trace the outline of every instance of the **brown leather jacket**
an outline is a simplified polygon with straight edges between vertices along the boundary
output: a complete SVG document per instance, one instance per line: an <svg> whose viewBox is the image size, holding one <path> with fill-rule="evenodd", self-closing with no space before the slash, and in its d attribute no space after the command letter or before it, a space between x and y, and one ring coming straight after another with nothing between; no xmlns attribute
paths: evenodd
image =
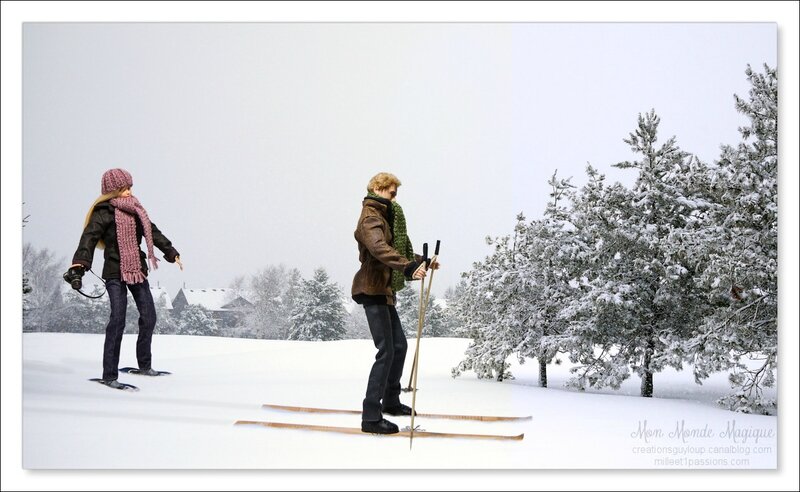
<svg viewBox="0 0 800 492"><path fill-rule="evenodd" d="M371 197L367 197L362 201L363 208L354 235L358 245L361 267L355 275L351 291L352 297L360 294L373 295L387 295L387 304L394 305L394 293L391 286L391 270L404 271L412 262L393 248L393 235L388 218L388 208L387 204Z"/></svg>

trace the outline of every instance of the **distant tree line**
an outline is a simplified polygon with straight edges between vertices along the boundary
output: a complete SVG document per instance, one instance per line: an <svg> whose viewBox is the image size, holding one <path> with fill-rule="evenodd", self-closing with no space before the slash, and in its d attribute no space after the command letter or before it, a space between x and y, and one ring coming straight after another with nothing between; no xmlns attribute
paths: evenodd
<svg viewBox="0 0 800 492"><path fill-rule="evenodd" d="M235 278L231 285L233 295L245 297L252 305L238 312L234 323L224 323L203 306L191 304L180 310L170 310L165 295L154 299L157 312L156 333L171 334L293 340L331 340L371 338L362 307L350 302L340 287L330 279L324 267L316 269L311 278L305 280L297 269L279 265L266 267L247 277ZM73 292L60 277L66 260L57 258L47 248L39 250L28 243L23 249L23 331L43 332L104 333L110 311L107 296L91 299ZM398 302L410 336L416 336L418 302L412 288L404 288ZM431 303L423 336L445 336L452 331L441 306ZM129 296L126 327L126 333L137 333L138 310ZM89 295L97 296L103 293L102 285L85 289Z"/></svg>

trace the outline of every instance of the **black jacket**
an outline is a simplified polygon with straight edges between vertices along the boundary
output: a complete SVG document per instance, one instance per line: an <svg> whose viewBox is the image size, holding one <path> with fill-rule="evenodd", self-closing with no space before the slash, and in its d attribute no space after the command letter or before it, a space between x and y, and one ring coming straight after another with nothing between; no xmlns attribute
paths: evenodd
<svg viewBox="0 0 800 492"><path fill-rule="evenodd" d="M115 217L115 209L108 200L96 205L79 241L79 245L73 257L73 264L83 265L88 271L91 267L97 242L101 239L105 242L104 259L104 265L102 275L104 279L120 279L120 258ZM179 254L170 241L160 231L155 224L151 222L153 241L154 245L164 253L164 259L172 264ZM137 243L141 243L144 232L141 222L136 216L137 234ZM142 272L147 275L148 270L146 260L146 254L140 250Z"/></svg>

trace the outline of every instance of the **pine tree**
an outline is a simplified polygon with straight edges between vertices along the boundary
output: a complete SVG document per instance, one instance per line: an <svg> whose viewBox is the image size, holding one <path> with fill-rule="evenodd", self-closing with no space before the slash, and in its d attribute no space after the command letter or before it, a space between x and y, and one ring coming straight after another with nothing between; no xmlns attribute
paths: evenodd
<svg viewBox="0 0 800 492"><path fill-rule="evenodd" d="M291 318L292 314L295 310L300 298L303 283L303 279L298 269L294 268L289 271L282 290L280 309L281 313L280 334L280 339L288 339L292 325Z"/></svg>
<svg viewBox="0 0 800 492"><path fill-rule="evenodd" d="M407 282L405 286L401 290L396 293L396 309L407 338L416 338L419 321L419 282Z"/></svg>
<svg viewBox="0 0 800 492"><path fill-rule="evenodd" d="M634 299L623 299L622 295L630 291L630 287L622 282L607 281L603 269L615 269L618 264L629 265L628 250L625 257L615 253L626 248L608 247L623 239L614 225L627 215L618 206L630 201L626 191L621 185L606 186L604 175L587 165L588 182L579 191L569 193L572 204L569 215L569 221L573 228L567 242L567 284L571 290L557 316L567 325L559 343L561 349L567 352L572 363L579 364L569 370L575 375L567 385L578 388L610 386L616 389L630 376L627 359L613 348L625 340L626 332L635 330L635 320L624 317L628 308L634 306Z"/></svg>
<svg viewBox="0 0 800 492"><path fill-rule="evenodd" d="M751 85L748 101L734 94L736 109L749 119L750 125L738 128L743 140L735 147L723 146L721 156L711 178L710 189L714 205L704 217L696 235L701 238L694 246L692 253L700 273L699 283L711 291L709 299L715 310L686 343L686 356L694 362L695 379L699 382L714 371L733 370L730 380L735 392L719 401L730 409L751 413L769 413L775 409L776 401L763 397L763 388L773 386L775 381L774 371L777 366L777 225L777 113L778 103L776 70L765 65L763 74L757 73L748 65L745 73ZM743 361L748 358L758 362L752 369Z"/></svg>
<svg viewBox="0 0 800 492"><path fill-rule="evenodd" d="M524 335L518 346L518 358L521 364L528 358L537 358L539 365L539 383L541 387L547 387L547 366L554 360L561 346L561 338L567 323L558 315L567 299L572 295L572 290L569 286L571 264L569 256L569 233L565 230L567 210L564 206L565 195L574 187L568 179L559 179L556 172L547 183L551 186L550 198L543 219L531 221L522 231L520 245L521 259L524 263L523 268L523 295L518 299L522 304Z"/></svg>
<svg viewBox="0 0 800 492"><path fill-rule="evenodd" d="M774 385L777 362L777 84L776 71L765 66L765 74L757 74L748 66L746 73L752 86L749 101L735 96L737 109L750 119L750 125L739 129L744 140L736 147L723 146L720 160L712 168L679 148L674 137L657 146L659 120L654 111L639 116L637 127L625 141L640 158L614 165L639 172L631 190L617 183L608 187L604 176L588 165L588 184L573 192L566 180L550 179L554 197L567 196L570 207L559 206L558 197L549 205L544 219L526 223L520 215L514 234L487 241L495 251L463 275L462 290L453 303L460 335L473 339L462 361L453 371L454 378L465 370L474 370L479 377L509 378L507 358L514 353L522 363L527 357L540 359L540 384L546 386L546 366L558 351L566 351L576 366L569 384L578 388L610 386L617 389L632 371L641 377L641 396L653 396L654 374L669 366L680 370L686 362L691 363L698 383L715 371L732 370L730 381L737 392L719 401L736 411L770 413L776 402L763 396L763 389Z"/></svg>
<svg viewBox="0 0 800 492"><path fill-rule="evenodd" d="M338 285L330 281L329 277L324 268L318 268L311 279L303 281L299 293L298 299L290 318L291 324L289 339L294 340L339 340L344 338L346 332L345 321L346 312L342 303L342 294Z"/></svg>
<svg viewBox="0 0 800 492"><path fill-rule="evenodd" d="M179 330L178 320L173 315L170 309L167 308L167 301L166 294L163 292L159 298L154 298L154 303L156 310L156 323L155 332L159 334L177 334Z"/></svg>
<svg viewBox="0 0 800 492"><path fill-rule="evenodd" d="M524 225L524 216L519 214L515 237L505 236L496 239L486 238L487 244L494 247L494 252L483 261L474 263L471 271L462 274L465 280L463 293L456 301L454 311L460 325L456 333L472 340L465 353L465 358L452 371L452 376L456 377L466 370L473 370L479 378L494 378L499 381L512 378L508 357L516 351L523 336L523 328L521 324L518 309L521 305L514 297L519 293L520 277L515 260L517 238Z"/></svg>
<svg viewBox="0 0 800 492"><path fill-rule="evenodd" d="M211 336L219 336L219 329L216 321L209 311L200 305L191 304L184 308L179 315L177 322L178 327L176 332L180 335Z"/></svg>
<svg viewBox="0 0 800 492"><path fill-rule="evenodd" d="M63 303L64 307L61 311L61 315L64 321L61 326L64 331L74 333L90 333L103 334L109 319L110 309L107 301L102 297L94 299L85 297L75 293L71 289L63 293ZM94 296L98 296L104 292L100 285L95 285L89 295Z"/></svg>
<svg viewBox="0 0 800 492"><path fill-rule="evenodd" d="M409 338L416 338L419 322L419 291L413 287L416 283L411 283L397 293L396 306L405 334ZM448 336L452 333L451 328L452 324L446 312L436 301L435 295L431 293L428 300L422 332L422 337L441 337Z"/></svg>
<svg viewBox="0 0 800 492"><path fill-rule="evenodd" d="M445 309L440 303L436 302L437 298L431 293L429 300L428 306L425 313L425 319L423 329L423 336L436 337L447 337L452 335L451 324Z"/></svg>
<svg viewBox="0 0 800 492"><path fill-rule="evenodd" d="M66 285L62 279L61 265L65 264L65 259L57 259L52 251L46 248L39 250L28 243L23 246L23 271L27 273L29 293L25 295L25 300L23 314L23 331L36 331L51 332L68 330L67 321L59 314L64 307L62 292L62 286Z"/></svg>
<svg viewBox="0 0 800 492"><path fill-rule="evenodd" d="M595 178L596 172L590 169L589 174L594 181L577 201L574 218L582 242L589 247L584 253L590 265L583 276L585 288L572 307L582 321L583 339L572 356L583 361L585 367L577 368L581 375L575 383L580 388L587 382L596 387L607 385L617 387L627 376L628 364L641 378L641 396L650 397L653 393L653 374L668 366L681 369L683 360L676 348L694 327L695 320L703 313L704 302L702 290L695 287L689 262L676 253L672 244L683 232L697 210L708 205L702 198L691 194L694 188L687 188L685 178L688 169L700 164L676 145L674 136L657 147L658 116L652 111L644 116L640 115L637 128L626 141L634 152L641 155L641 160L617 163L615 167L637 169L639 173L633 189L629 191L619 184L604 189Z"/></svg>
<svg viewBox="0 0 800 492"><path fill-rule="evenodd" d="M371 335L365 314L362 306L353 303L350 311L347 315L345 321L346 333L344 337L346 339L371 339Z"/></svg>
<svg viewBox="0 0 800 492"><path fill-rule="evenodd" d="M285 307L283 298L286 288L287 279L294 278L294 272L289 273L283 265L269 266L252 275L249 282L254 304L253 309L249 314L243 317L243 334L254 338L271 339L285 339L288 333L289 325L289 312Z"/></svg>

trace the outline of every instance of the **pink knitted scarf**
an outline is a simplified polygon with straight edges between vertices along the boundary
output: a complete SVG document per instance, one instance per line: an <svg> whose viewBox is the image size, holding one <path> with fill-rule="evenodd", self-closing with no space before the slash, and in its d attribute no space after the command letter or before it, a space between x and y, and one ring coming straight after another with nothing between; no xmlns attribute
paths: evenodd
<svg viewBox="0 0 800 492"><path fill-rule="evenodd" d="M136 217L138 217L143 227L147 246L147 252L152 268L156 270L158 260L155 256L153 243L151 222L147 213L137 198L131 196L114 198L109 201L115 208L115 218L120 256L120 268L123 281L127 284L134 284L143 282L146 278L141 268L140 258L136 230Z"/></svg>

